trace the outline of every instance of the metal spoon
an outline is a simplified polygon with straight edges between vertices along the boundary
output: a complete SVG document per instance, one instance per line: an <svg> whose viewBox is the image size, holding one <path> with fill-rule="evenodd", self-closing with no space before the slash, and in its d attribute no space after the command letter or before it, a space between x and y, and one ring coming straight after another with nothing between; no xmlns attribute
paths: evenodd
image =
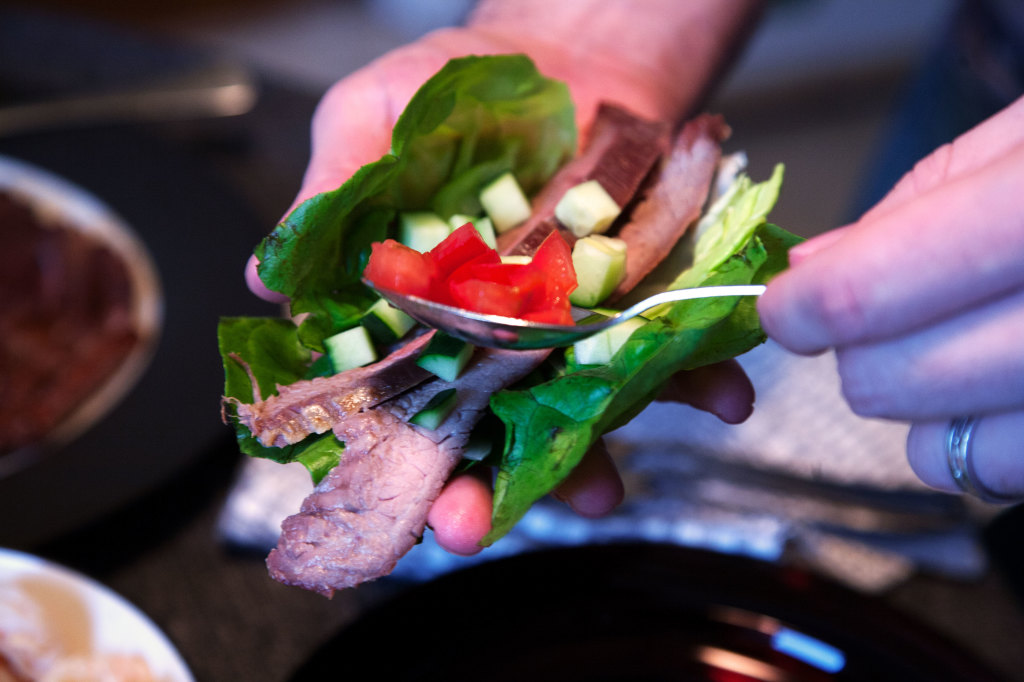
<svg viewBox="0 0 1024 682"><path fill-rule="evenodd" d="M430 301L422 298L380 288L364 280L392 304L423 324L479 346L519 350L567 346L639 315L662 304L693 299L727 296L759 296L765 291L765 285L715 286L665 291L649 297L610 317L597 321L574 325L543 324L509 317L473 312ZM581 315L589 315L591 311L577 309Z"/></svg>

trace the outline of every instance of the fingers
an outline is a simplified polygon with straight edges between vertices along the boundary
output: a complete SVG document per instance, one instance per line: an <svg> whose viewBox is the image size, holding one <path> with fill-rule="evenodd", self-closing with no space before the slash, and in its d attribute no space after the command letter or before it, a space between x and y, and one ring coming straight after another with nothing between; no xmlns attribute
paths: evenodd
<svg viewBox="0 0 1024 682"><path fill-rule="evenodd" d="M1024 468L1021 463L1024 453L1020 444L1024 438L1024 410L1011 413L989 414L980 418L971 434L969 455L973 479L980 488L1001 496L1024 498ZM908 437L907 451L909 463L919 478L927 485L941 491L956 493L960 491L952 476L946 451L946 442L949 426L948 420L914 424Z"/></svg>
<svg viewBox="0 0 1024 682"><path fill-rule="evenodd" d="M950 418L956 415L1024 409L1024 355L1020 351L1024 330L1024 294L1023 290L1013 295L917 332L882 342L837 349L838 367L845 397L855 412L864 416L908 420Z"/></svg>
<svg viewBox="0 0 1024 682"><path fill-rule="evenodd" d="M482 472L471 472L455 476L447 484L429 511L427 521L433 532L436 543L450 553L467 557L477 553L483 549L479 543L491 528L492 495L489 483Z"/></svg>
<svg viewBox="0 0 1024 682"><path fill-rule="evenodd" d="M440 547L453 554L468 556L478 553L482 548L480 542L490 530L493 499L486 467L478 467L470 472L454 476L446 485L428 513L427 523L433 530L435 540ZM608 514L620 504L624 495L623 483L612 460L603 443L599 441L584 457L553 495L563 502L583 517L594 518Z"/></svg>
<svg viewBox="0 0 1024 682"><path fill-rule="evenodd" d="M743 422L752 414L755 396L754 387L739 363L733 360L678 373L672 377L660 396L659 400L684 403L715 415L725 423L736 424Z"/></svg>
<svg viewBox="0 0 1024 682"><path fill-rule="evenodd" d="M624 486L616 467L603 441L599 440L591 449L555 492L554 496L565 503L575 512L581 516L589 518L601 517L613 511L621 502L624 496Z"/></svg>
<svg viewBox="0 0 1024 682"><path fill-rule="evenodd" d="M1024 145L1020 145L1011 153L984 167L923 194L873 218L865 218L822 247L815 244L805 248L814 253L771 282L758 305L764 329L777 341L794 352L817 353L827 348L858 344L890 338L957 313L969 306L1024 286L1024 269L1019 266L1020 253L1024 253L1024 230L1019 229L1019 216L1024 209L1024 197L1018 189L1024 182Z"/></svg>
<svg viewBox="0 0 1024 682"><path fill-rule="evenodd" d="M262 299L272 303L283 303L289 299L282 294L268 289L260 279L257 271L257 267L259 262L255 255L251 255L247 262L244 275L246 283L252 293Z"/></svg>

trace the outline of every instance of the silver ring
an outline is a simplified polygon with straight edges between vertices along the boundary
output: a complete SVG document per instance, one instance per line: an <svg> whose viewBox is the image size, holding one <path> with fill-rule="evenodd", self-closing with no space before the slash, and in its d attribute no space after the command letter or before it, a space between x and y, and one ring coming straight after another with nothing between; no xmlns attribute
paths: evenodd
<svg viewBox="0 0 1024 682"><path fill-rule="evenodd" d="M974 429L978 422L977 418L969 416L956 418L951 421L948 430L946 440L946 453L951 474L959 489L964 493L975 497L985 502L1004 504L1021 501L1019 497L1004 496L993 492L984 487L978 479L971 460L971 440Z"/></svg>

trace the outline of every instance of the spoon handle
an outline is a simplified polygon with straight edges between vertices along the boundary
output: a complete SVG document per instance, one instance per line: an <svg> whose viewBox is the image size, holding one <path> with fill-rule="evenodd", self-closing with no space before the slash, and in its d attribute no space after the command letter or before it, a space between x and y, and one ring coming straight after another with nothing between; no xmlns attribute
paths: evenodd
<svg viewBox="0 0 1024 682"><path fill-rule="evenodd" d="M664 304L687 300L715 297L742 296L760 296L766 289L765 285L726 285L668 290L651 296L633 305L610 318L582 326L590 329L594 329L610 327Z"/></svg>

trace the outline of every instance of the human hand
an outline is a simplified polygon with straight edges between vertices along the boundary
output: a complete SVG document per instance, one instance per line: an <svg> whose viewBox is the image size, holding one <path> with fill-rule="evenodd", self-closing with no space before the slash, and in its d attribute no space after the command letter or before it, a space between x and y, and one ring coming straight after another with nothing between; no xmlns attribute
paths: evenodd
<svg viewBox="0 0 1024 682"><path fill-rule="evenodd" d="M393 124L418 87L452 58L469 54L528 53L543 74L567 82L577 109L578 126L584 138L600 101L619 102L641 116L675 122L687 112L707 85L711 74L729 46L712 42L711 35L739 23L757 3L749 0L678 3L674 0L661 0L664 12L648 0L641 12L630 1L593 3L585 27L578 26L588 2L553 4L536 0L519 0L515 3L483 2L467 26L441 30L388 54L334 85L319 103L312 125L312 155L294 206L317 193L335 189L363 165L388 152ZM471 554L480 550L479 542L490 528L492 502L489 476L479 471L453 477L432 507L428 519L437 544L456 554ZM752 409L753 389L737 363L726 363L675 378L665 396L709 411L732 423L744 420ZM583 516L600 516L612 510L623 498L623 484L607 451L599 443L567 479L555 495ZM254 260L250 259L245 276L252 291L269 301L282 300L259 281ZM683 25L700 27L701 40L683 44L672 16ZM680 67L664 68L670 51L690 51ZM570 31L572 48L557 34L557 30ZM531 21L531 11L545 20Z"/></svg>
<svg viewBox="0 0 1024 682"><path fill-rule="evenodd" d="M763 326L771 337L792 351L808 354L835 349L845 397L856 414L911 422L907 451L910 465L925 484L947 492L959 491L947 461L946 440L951 420L963 415L979 418L970 443L974 482L984 491L1011 498L1024 498L1024 457L1019 449L1024 425L1024 191L1024 98L920 162L883 200L856 223L804 243L791 252L791 269L773 280L758 304Z"/></svg>

